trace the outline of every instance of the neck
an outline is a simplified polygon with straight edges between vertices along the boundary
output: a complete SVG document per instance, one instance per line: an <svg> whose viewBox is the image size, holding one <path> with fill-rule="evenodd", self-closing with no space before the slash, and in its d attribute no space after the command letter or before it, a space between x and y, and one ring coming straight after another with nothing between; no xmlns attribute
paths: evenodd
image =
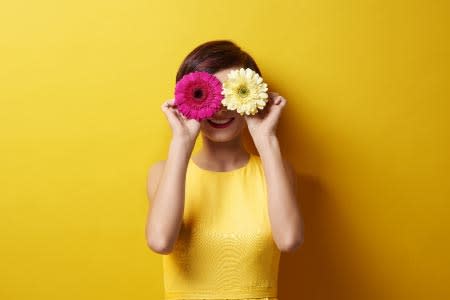
<svg viewBox="0 0 450 300"><path fill-rule="evenodd" d="M242 163L242 162L248 160L249 152L245 149L242 138L243 139L242 135L238 135L235 139L225 142L215 142L210 140L202 135L203 147L199 150L198 155L199 159L207 162L211 162L211 166L215 164L212 162L218 162L218 164L223 166L225 164L231 166Z"/></svg>

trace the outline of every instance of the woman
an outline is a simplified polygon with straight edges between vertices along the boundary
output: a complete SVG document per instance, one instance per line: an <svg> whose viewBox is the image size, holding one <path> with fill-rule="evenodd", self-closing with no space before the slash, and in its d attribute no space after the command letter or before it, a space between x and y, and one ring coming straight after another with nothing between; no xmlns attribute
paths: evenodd
<svg viewBox="0 0 450 300"><path fill-rule="evenodd" d="M253 116L242 115L224 107L210 118L200 121L185 118L177 109L173 99L166 101L161 107L167 118L173 133L166 161L158 161L149 169L147 190L150 204L146 229L147 245L157 253L164 254L163 259L165 299L277 299L277 282L280 251L294 251L303 243L303 222L297 202L296 174L291 164L282 158L276 132L276 127L286 100L276 93L269 93L269 101L264 109ZM215 75L223 83L229 71L247 67L262 75L254 60L234 43L228 40L217 40L205 43L195 48L184 60L176 76L177 83L185 74L195 71L205 71ZM242 133L247 128L260 156L250 153L244 147ZM204 147L196 154L191 156L196 139L201 131Z"/></svg>

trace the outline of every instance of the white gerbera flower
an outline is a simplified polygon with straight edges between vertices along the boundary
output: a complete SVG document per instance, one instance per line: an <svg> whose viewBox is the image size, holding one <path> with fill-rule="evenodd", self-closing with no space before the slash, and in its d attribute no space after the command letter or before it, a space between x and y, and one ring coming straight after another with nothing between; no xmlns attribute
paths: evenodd
<svg viewBox="0 0 450 300"><path fill-rule="evenodd" d="M220 102L230 110L236 110L239 114L244 115L242 114L252 115L256 114L258 111L263 109L268 101L267 84L263 82L263 80L261 76L253 70L249 68L241 68L238 70L233 70L228 73L228 79L225 80L222 85L223 88L221 93L225 98Z"/></svg>

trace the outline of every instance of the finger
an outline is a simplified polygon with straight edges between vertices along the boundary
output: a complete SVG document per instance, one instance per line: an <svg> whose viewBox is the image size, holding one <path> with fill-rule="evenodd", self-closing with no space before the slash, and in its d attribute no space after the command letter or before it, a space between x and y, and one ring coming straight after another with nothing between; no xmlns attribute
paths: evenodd
<svg viewBox="0 0 450 300"><path fill-rule="evenodd" d="M186 116L183 115L180 111L176 110L176 113L180 120L185 121L187 120Z"/></svg>
<svg viewBox="0 0 450 300"><path fill-rule="evenodd" d="M285 98L281 96L277 96L275 99L275 101L274 101L276 105L283 105L283 107L286 103L286 102Z"/></svg>
<svg viewBox="0 0 450 300"><path fill-rule="evenodd" d="M268 98L274 99L275 98L280 94L276 92L268 92L268 93L270 97Z"/></svg>
<svg viewBox="0 0 450 300"><path fill-rule="evenodd" d="M184 119L184 115L175 107L171 107L170 110L172 110L174 114L178 119L180 121L186 120Z"/></svg>
<svg viewBox="0 0 450 300"><path fill-rule="evenodd" d="M283 97L280 97L278 105L282 107L283 107L287 104L287 100Z"/></svg>
<svg viewBox="0 0 450 300"><path fill-rule="evenodd" d="M278 118L282 110L285 105L286 101L283 97L280 97L276 99L276 103L275 103L268 108L268 114L271 119L273 117Z"/></svg>
<svg viewBox="0 0 450 300"><path fill-rule="evenodd" d="M267 114L270 109L271 105L272 107L273 101L273 100L269 98L265 105L264 106L260 111L258 111L257 115L261 115L263 116Z"/></svg>
<svg viewBox="0 0 450 300"><path fill-rule="evenodd" d="M273 98L272 96L271 96L267 98L266 105L268 106L272 104L274 99Z"/></svg>
<svg viewBox="0 0 450 300"><path fill-rule="evenodd" d="M273 106L276 104L276 99L277 99L276 97L274 98L269 99L268 103L267 101L268 110L270 110L272 107Z"/></svg>
<svg viewBox="0 0 450 300"><path fill-rule="evenodd" d="M163 103L161 106L161 108L163 111L167 110L170 106L171 108L170 100L168 100L164 102Z"/></svg>
<svg viewBox="0 0 450 300"><path fill-rule="evenodd" d="M163 112L163 113L167 115L168 114L173 114L173 109L167 101L165 102L161 105L161 109Z"/></svg>
<svg viewBox="0 0 450 300"><path fill-rule="evenodd" d="M176 105L174 99L168 99L170 100L166 100L162 105L162 106L169 107L176 107Z"/></svg>
<svg viewBox="0 0 450 300"><path fill-rule="evenodd" d="M165 114L169 122L169 123L174 124L179 124L180 122L180 118L177 114L176 110L172 108L169 108Z"/></svg>
<svg viewBox="0 0 450 300"><path fill-rule="evenodd" d="M267 118L270 119L274 120L278 120L282 111L282 107L281 107L278 105L273 105L275 106L271 107L270 112L268 114Z"/></svg>
<svg viewBox="0 0 450 300"><path fill-rule="evenodd" d="M165 114L168 118L170 120L174 120L174 118L179 119L177 115L177 109L172 106L173 100L167 100L161 105L161 109Z"/></svg>

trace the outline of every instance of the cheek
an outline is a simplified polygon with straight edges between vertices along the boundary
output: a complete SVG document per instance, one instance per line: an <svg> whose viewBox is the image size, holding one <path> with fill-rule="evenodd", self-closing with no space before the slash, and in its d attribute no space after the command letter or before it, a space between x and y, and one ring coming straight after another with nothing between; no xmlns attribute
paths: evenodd
<svg viewBox="0 0 450 300"><path fill-rule="evenodd" d="M244 118L245 117L243 117L239 115L238 115L235 120L236 122L236 126L240 128L242 128L246 126L246 122Z"/></svg>

